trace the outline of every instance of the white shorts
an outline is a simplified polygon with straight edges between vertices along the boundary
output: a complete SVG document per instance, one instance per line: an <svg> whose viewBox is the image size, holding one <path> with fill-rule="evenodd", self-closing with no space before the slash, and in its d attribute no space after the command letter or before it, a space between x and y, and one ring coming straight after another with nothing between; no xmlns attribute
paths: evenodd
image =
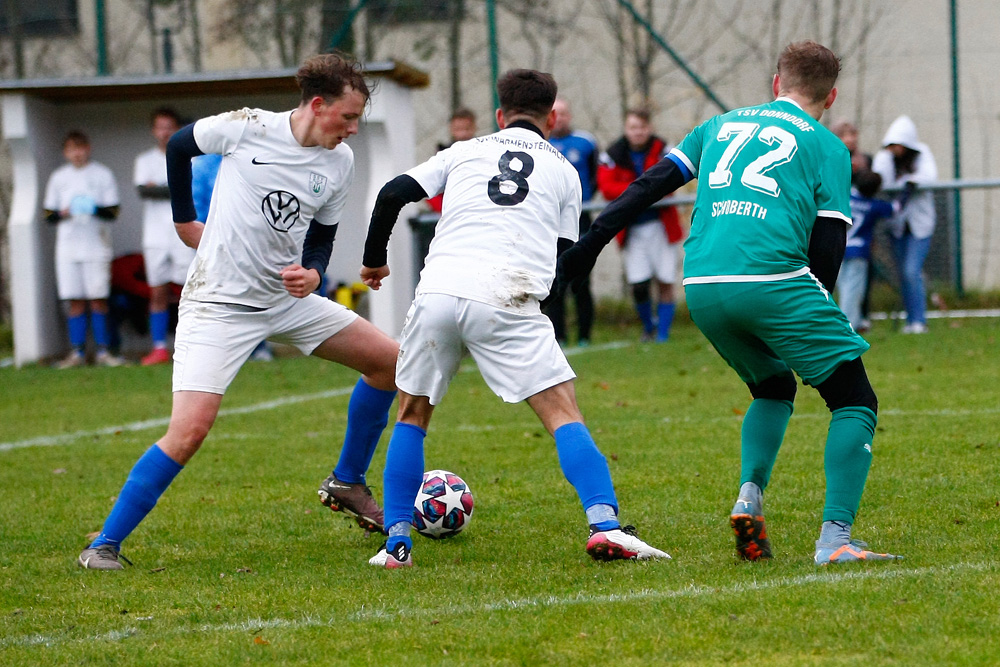
<svg viewBox="0 0 1000 667"><path fill-rule="evenodd" d="M266 309L259 309L241 305L200 302L182 299L179 308L179 320L175 335L173 377L173 391L198 391L223 394L257 345L265 339L296 346L303 354L309 355L322 343L355 321L359 315L343 306L314 293L302 299L290 297L278 306Z"/></svg>
<svg viewBox="0 0 1000 667"><path fill-rule="evenodd" d="M57 288L59 299L64 300L85 300L108 299L110 292L111 264L106 261L73 261L57 259L56 268Z"/></svg>
<svg viewBox="0 0 1000 667"><path fill-rule="evenodd" d="M677 274L677 260L678 254L677 243L669 243L662 223L658 220L629 228L626 242L623 249L624 255L623 260L627 283L634 284L645 282L654 277L662 284L672 284L676 282Z"/></svg>
<svg viewBox="0 0 1000 667"><path fill-rule="evenodd" d="M519 314L487 304L449 295L429 293L417 296L408 313L402 331L396 370L396 382L399 389L412 395L429 397L432 406L440 402L457 371L465 349L469 350L488 386L505 402L517 403L546 389L576 377L558 344L550 319L541 313Z"/></svg>
<svg viewBox="0 0 1000 667"><path fill-rule="evenodd" d="M196 250L181 244L170 248L150 247L143 247L143 253L145 272L148 286L155 287L172 283L183 286L186 280L188 269L195 256Z"/></svg>

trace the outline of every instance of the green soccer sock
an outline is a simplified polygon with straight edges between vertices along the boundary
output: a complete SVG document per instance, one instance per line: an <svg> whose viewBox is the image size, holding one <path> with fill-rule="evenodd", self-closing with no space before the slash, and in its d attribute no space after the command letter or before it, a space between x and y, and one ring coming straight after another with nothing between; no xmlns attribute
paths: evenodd
<svg viewBox="0 0 1000 667"><path fill-rule="evenodd" d="M759 398L752 401L743 419L741 438L741 485L747 482L754 482L762 490L766 488L771 472L793 410L793 402L784 400Z"/></svg>
<svg viewBox="0 0 1000 667"><path fill-rule="evenodd" d="M847 407L833 411L826 444L824 462L827 487L823 521L838 521L853 524L865 485L872 458L872 441L877 419L876 414L868 408L858 407Z"/></svg>

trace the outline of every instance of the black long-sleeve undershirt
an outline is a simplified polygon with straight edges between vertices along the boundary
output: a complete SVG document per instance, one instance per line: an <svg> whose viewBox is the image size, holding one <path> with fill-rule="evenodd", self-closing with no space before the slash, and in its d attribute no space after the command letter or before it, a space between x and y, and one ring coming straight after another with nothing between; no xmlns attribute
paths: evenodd
<svg viewBox="0 0 1000 667"><path fill-rule="evenodd" d="M828 292L833 292L845 254L847 231L846 222L840 219L824 217L818 217L815 221L811 235L807 254L809 261L810 270Z"/></svg>
<svg viewBox="0 0 1000 667"><path fill-rule="evenodd" d="M204 154L198 146L193 133L193 123L177 131L169 140L166 151L167 173L173 219L175 223L185 223L197 220L197 215L192 192L192 177L191 158Z"/></svg>
<svg viewBox="0 0 1000 667"><path fill-rule="evenodd" d="M321 277L325 274L331 257L338 224L330 225L323 224L314 219L310 224L304 241L302 257L302 266L307 269L315 269Z"/></svg>
<svg viewBox="0 0 1000 667"><path fill-rule="evenodd" d="M387 265L387 246L394 226L401 210L407 204L419 201L429 196L422 187L410 176L403 174L387 182L380 191L373 209L363 255L363 266L370 268L378 268Z"/></svg>

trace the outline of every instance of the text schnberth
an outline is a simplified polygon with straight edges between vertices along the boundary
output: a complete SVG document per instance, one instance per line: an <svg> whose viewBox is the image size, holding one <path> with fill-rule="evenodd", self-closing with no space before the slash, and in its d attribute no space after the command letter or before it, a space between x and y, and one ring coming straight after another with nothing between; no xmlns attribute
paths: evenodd
<svg viewBox="0 0 1000 667"><path fill-rule="evenodd" d="M766 219L767 209L754 202L733 200L712 203L712 217L729 214L750 216L760 219Z"/></svg>

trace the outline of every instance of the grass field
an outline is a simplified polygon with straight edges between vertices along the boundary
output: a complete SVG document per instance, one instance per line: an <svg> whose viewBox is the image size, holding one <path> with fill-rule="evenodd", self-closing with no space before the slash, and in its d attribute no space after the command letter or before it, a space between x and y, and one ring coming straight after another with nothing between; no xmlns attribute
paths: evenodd
<svg viewBox="0 0 1000 667"><path fill-rule="evenodd" d="M319 505L315 489L336 461L353 374L331 364L299 357L246 366L225 399L224 411L204 447L122 549L136 565L119 574L79 570L74 559L102 522L132 463L163 431L169 411L169 367L72 370L0 368L0 526L0 664L480 664L998 664L1000 566L1000 407L996 320L937 321L928 336L899 336L883 321L868 335L873 347L865 358L881 407L875 458L854 535L907 560L819 570L811 561L823 499L822 452L828 412L814 391L802 387L766 500L775 560L756 564L736 562L727 518L738 484L740 419L750 396L691 324L681 322L669 345L612 344L635 339L635 332L603 328L594 346L573 357L581 406L613 473L625 522L636 524L645 540L673 554L670 562L600 564L585 554L586 526L574 492L561 476L553 444L525 405L505 406L488 391L476 372L462 372L436 414L427 443L427 465L456 471L468 481L476 497L475 517L463 535L443 543L416 538L413 570L388 572L365 565L381 541ZM384 445L376 456L370 478L380 498Z"/></svg>

